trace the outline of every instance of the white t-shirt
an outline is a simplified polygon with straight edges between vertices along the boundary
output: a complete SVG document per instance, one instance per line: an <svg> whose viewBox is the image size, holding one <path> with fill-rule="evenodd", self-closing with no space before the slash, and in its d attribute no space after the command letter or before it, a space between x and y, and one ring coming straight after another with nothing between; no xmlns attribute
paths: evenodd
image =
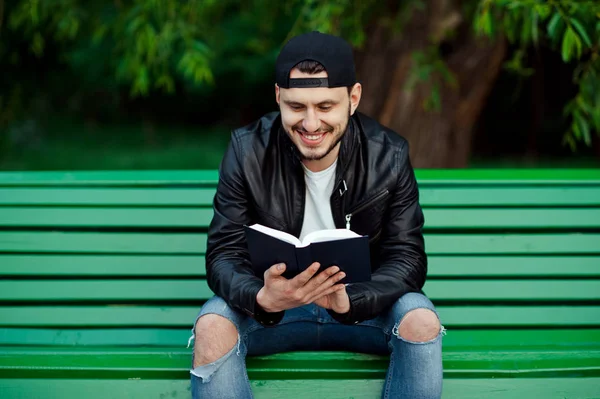
<svg viewBox="0 0 600 399"><path fill-rule="evenodd" d="M314 231L326 229L336 229L331 210L330 198L334 187L337 159L331 166L324 170L319 172L313 172L309 170L303 165L305 173L306 193L306 198L302 230L299 238L301 240L308 234Z"/></svg>

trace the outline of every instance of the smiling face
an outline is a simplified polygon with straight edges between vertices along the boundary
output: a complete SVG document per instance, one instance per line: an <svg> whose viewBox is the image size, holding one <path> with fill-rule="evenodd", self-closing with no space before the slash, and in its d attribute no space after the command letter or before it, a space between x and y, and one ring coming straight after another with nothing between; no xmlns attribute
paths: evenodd
<svg viewBox="0 0 600 399"><path fill-rule="evenodd" d="M347 87L325 88L301 88L281 89L276 85L276 99L280 107L283 128L287 133L300 152L304 164L312 171L321 171L333 164L339 152L339 143L345 133L350 117L355 111L359 104L361 93L361 87L359 82L352 87L350 94ZM315 74L309 74L293 68L290 73L290 78L326 78L328 74L324 71Z"/></svg>

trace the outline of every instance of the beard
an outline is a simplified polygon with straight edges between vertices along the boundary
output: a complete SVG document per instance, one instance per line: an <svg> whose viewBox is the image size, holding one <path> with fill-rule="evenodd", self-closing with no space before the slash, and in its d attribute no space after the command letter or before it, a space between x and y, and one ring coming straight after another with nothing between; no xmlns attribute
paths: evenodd
<svg viewBox="0 0 600 399"><path fill-rule="evenodd" d="M325 152L309 151L303 151L303 147L296 145L301 160L306 161L318 161L323 159L333 151L340 142L348 129L351 113L350 102L348 105L348 118L344 126L342 126L339 132L335 137ZM302 126L302 122L300 122L291 127L291 130L286 132L290 137L294 137L294 133L301 134L306 132ZM313 134L319 134L323 133L328 134L333 134L335 128L323 122L323 126Z"/></svg>

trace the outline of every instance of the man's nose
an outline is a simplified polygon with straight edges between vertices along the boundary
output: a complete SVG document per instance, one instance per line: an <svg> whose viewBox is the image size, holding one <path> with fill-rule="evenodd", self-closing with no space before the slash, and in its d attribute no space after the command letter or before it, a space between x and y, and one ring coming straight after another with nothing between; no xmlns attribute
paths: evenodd
<svg viewBox="0 0 600 399"><path fill-rule="evenodd" d="M319 129L319 121L315 112L308 110L304 118L302 124L304 130L308 132L313 132Z"/></svg>

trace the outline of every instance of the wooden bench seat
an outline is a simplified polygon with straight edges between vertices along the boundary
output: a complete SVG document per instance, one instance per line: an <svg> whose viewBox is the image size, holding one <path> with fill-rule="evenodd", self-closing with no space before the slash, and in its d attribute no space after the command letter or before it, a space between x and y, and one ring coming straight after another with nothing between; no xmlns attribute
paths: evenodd
<svg viewBox="0 0 600 399"><path fill-rule="evenodd" d="M192 349L187 347L191 326L203 302L212 295L205 281L206 230L212 216L211 206L217 179L217 171L152 171L144 172L56 172L0 173L0 398L80 398L144 398L189 397L189 371ZM448 333L444 338L444 398L600 398L600 170L418 170L417 174L426 221L426 247L430 261L425 291L437 307ZM249 375L257 398L379 398L388 357L340 352L295 352L248 358Z"/></svg>

